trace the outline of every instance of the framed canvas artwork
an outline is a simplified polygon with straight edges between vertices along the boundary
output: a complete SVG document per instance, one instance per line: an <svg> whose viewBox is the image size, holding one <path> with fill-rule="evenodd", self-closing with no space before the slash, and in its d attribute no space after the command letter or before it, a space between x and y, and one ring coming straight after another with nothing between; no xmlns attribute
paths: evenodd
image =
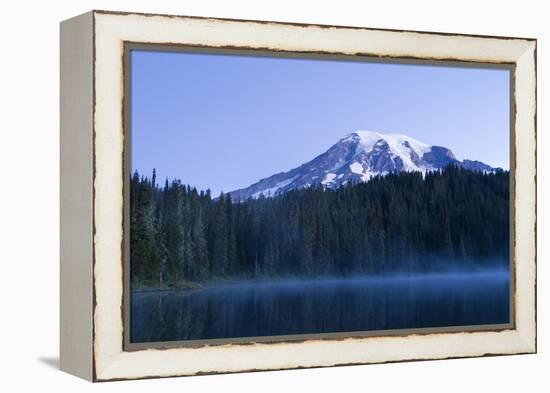
<svg viewBox="0 0 550 393"><path fill-rule="evenodd" d="M61 369L93 381L375 363L536 352L536 39L496 37L162 15L93 11L61 23Z"/></svg>

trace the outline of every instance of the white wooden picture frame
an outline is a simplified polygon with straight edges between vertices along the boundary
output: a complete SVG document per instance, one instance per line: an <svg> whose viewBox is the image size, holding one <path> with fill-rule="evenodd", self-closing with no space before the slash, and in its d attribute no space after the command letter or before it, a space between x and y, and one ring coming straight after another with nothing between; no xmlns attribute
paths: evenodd
<svg viewBox="0 0 550 393"><path fill-rule="evenodd" d="M536 350L536 39L496 37L361 28L127 13L93 11L61 22L61 369L91 381L100 381L331 366L417 360L532 353ZM329 56L357 56L375 58L379 61L420 61L498 64L510 66L513 77L513 109L511 138L512 162L511 169L512 223L513 322L508 329L476 331L436 331L383 335L316 338L281 342L220 343L195 346L175 346L167 348L126 348L124 340L124 198L125 155L124 112L124 56L126 43L242 50Z"/></svg>

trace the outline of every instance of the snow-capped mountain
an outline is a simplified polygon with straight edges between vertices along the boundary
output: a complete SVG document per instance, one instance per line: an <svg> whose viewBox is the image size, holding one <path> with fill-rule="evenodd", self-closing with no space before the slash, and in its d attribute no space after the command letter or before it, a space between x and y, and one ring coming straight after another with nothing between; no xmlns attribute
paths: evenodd
<svg viewBox="0 0 550 393"><path fill-rule="evenodd" d="M294 169L267 177L246 188L233 191L229 193L233 200L244 200L261 196L271 197L276 196L291 190L309 187L317 184L321 184L328 188L336 188L349 182L367 181L374 176L403 171L418 171L423 172L445 168L451 163L469 170L492 172L497 169L478 161L466 160L459 161L448 148L428 145L406 135L396 134L385 134L368 131L358 131L347 135L322 154L310 161Z"/></svg>

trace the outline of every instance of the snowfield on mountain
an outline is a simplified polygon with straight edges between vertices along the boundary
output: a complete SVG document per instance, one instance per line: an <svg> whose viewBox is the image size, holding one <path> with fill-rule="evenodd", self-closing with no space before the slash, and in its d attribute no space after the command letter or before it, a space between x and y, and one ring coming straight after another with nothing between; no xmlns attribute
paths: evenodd
<svg viewBox="0 0 550 393"><path fill-rule="evenodd" d="M261 196L272 197L279 195L291 190L300 189L320 184L330 189L337 188L350 182L366 182L375 176L404 171L418 171L424 173L428 171L440 170L451 164L473 171L493 172L498 169L479 161L465 159L461 160L457 159L451 150L445 147L428 145L409 136L401 134L386 134L370 131L357 131L347 135L322 154L296 168L264 178L246 188L236 190L229 193L233 200L240 201Z"/></svg>

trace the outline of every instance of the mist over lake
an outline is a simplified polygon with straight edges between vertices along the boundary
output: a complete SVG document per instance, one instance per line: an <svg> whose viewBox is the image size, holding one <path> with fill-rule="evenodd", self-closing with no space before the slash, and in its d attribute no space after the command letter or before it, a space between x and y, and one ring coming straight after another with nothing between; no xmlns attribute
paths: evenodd
<svg viewBox="0 0 550 393"><path fill-rule="evenodd" d="M465 272L457 272L404 274L390 274L373 277L363 276L340 278L269 280L259 280L213 284L192 290L154 291L135 291L131 293L131 342L149 342L305 334L477 325L509 323L510 317L509 270L500 268Z"/></svg>

